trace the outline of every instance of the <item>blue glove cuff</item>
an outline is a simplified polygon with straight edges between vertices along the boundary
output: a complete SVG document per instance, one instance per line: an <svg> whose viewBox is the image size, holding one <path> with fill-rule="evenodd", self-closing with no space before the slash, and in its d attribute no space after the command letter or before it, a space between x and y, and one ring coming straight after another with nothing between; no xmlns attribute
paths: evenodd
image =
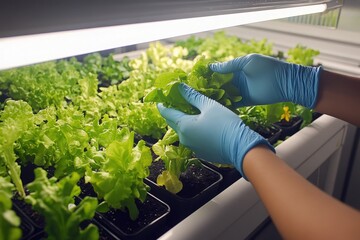
<svg viewBox="0 0 360 240"><path fill-rule="evenodd" d="M315 92L314 95L313 101L309 107L307 108L314 109L315 107L317 102L319 89L320 76L323 69L322 66L320 66L316 68L315 72L315 76L313 84L313 88Z"/></svg>
<svg viewBox="0 0 360 240"><path fill-rule="evenodd" d="M317 102L319 83L320 75L323 67L313 67L303 66L294 64L289 79L292 79L292 87L288 87L290 93L289 100L297 104L299 104L308 108L313 109L315 108Z"/></svg>
<svg viewBox="0 0 360 240"><path fill-rule="evenodd" d="M242 129L239 131L234 131L234 134L237 134L237 141L232 141L232 143L236 146L231 146L236 150L231 153L235 154L237 155L230 156L233 160L233 164L240 173L245 180L248 180L243 170L243 161L246 154L253 148L259 145L263 145L268 147L271 151L276 152L273 146L265 139L260 135L252 130L247 126L243 123L242 122L240 128Z"/></svg>
<svg viewBox="0 0 360 240"><path fill-rule="evenodd" d="M242 159L241 162L240 166L237 168L240 173L243 177L244 179L248 181L248 180L243 170L243 161L246 154L253 148L259 145L263 145L268 147L269 149L275 153L277 153L276 152L273 146L266 140L262 138L262 139L257 140L253 142L249 145L248 146L243 153L243 155L239 157Z"/></svg>

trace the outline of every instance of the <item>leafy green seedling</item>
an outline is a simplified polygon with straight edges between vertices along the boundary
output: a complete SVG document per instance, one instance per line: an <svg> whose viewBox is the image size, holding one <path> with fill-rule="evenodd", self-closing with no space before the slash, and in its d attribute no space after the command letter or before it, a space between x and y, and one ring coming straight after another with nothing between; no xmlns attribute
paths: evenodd
<svg viewBox="0 0 360 240"><path fill-rule="evenodd" d="M192 158L193 152L181 144L177 146L173 144L179 141L178 136L173 129L169 128L169 129L163 138L151 147L155 154L159 156L156 160L161 159L165 164L165 170L157 178L157 184L160 186L164 186L170 192L175 194L181 191L183 187L180 177L181 173L185 171L189 166L193 164L200 165L200 161L196 158Z"/></svg>

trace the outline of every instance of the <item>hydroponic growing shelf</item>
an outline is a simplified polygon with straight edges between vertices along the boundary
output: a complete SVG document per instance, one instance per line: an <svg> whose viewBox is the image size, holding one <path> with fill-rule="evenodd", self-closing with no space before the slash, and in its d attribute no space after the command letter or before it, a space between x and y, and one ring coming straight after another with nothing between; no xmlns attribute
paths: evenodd
<svg viewBox="0 0 360 240"><path fill-rule="evenodd" d="M155 42L148 49L134 53L125 53L132 58L120 58L120 62L115 60L113 56L105 57L95 54L84 57L81 61L69 59L0 72L0 82L2 103L0 128L2 133L0 151L4 160L0 166L0 178L3 191L0 199L10 212L18 214L6 223L7 234L17 236L19 218L24 239L41 239L49 235L96 239L98 230L102 239L216 239L246 238L269 216L255 192L234 168L220 168L202 161L189 161L193 156L192 152L178 144L175 134L167 131L167 124L157 111L155 103L141 101L161 77L175 77L185 77L192 72L197 53L202 53L209 58L222 61L233 57L241 47L243 54L256 52L281 57L271 52L271 44L266 41L243 41L234 36L227 36L223 33L217 33L214 38L190 39L175 46L166 46ZM345 122L323 115L307 126L282 142L276 149L278 155L305 177L310 177L324 162L330 162L334 167L329 171L326 189L331 194L337 169L351 126ZM244 118L249 117L249 123L266 112L266 107L238 112ZM168 190L158 185L158 175L173 180L178 172L176 184L164 184ZM170 160L180 165L174 170L169 167ZM227 48L221 53L218 46L233 46ZM166 132L171 136L166 141L162 138ZM159 155L163 161L152 162ZM205 183L202 177L208 177L210 181ZM184 185L179 189L179 179ZM310 49L299 47L302 52ZM39 166L47 171L39 169L33 172ZM157 141L163 139L162 145ZM13 200L11 206L9 195ZM290 103L284 103L294 108Z"/></svg>

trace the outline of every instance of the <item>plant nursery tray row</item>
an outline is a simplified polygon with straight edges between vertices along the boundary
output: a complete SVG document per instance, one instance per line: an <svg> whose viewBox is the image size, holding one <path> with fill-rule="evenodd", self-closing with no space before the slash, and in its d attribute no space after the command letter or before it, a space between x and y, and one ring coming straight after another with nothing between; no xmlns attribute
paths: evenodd
<svg viewBox="0 0 360 240"><path fill-rule="evenodd" d="M85 226L90 223L94 224L98 227L100 235L100 239L156 239L228 187L242 177L235 168L227 167L218 167L210 163L202 161L201 166L191 165L186 171L181 174L180 179L183 184L183 188L179 193L175 194L171 193L164 188L156 184L156 178L165 168L162 161L154 161L150 167L150 175L145 179L145 183L151 188L144 203L138 202L139 216L135 221L131 220L127 211L112 209L105 213L97 213L93 219L83 224ZM44 230L45 224L44 218L33 210L30 205L14 197L13 202L13 208L21 218L21 228L23 232L23 239L46 239L46 234ZM267 140L273 144L279 139L284 139L299 130L302 119L295 119L293 126L282 126L280 123L270 129L275 132L266 133L265 137L270 136ZM86 196L96 196L91 184L85 183L82 178L79 183L82 191L77 200L79 201ZM22 179L25 184L30 182L34 179L33 171L36 166L31 165L22 168ZM49 178L53 173L52 168L48 170ZM295 128L295 130L290 129L291 127ZM151 141L147 144L152 145Z"/></svg>

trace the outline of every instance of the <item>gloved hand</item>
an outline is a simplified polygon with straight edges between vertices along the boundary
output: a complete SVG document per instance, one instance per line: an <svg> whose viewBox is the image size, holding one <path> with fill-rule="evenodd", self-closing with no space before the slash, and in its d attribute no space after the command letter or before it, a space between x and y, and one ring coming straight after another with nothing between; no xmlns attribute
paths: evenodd
<svg viewBox="0 0 360 240"><path fill-rule="evenodd" d="M321 67L310 67L284 62L274 58L258 54L251 54L221 63L215 63L210 65L211 70L221 73L234 73L233 84L239 89L240 94L243 98L236 107L269 104L280 102L292 102L310 108L314 108L316 104Z"/></svg>
<svg viewBox="0 0 360 240"><path fill-rule="evenodd" d="M199 93L185 84L179 84L179 90L184 99L200 110L200 114L196 115L189 115L177 110L169 108L165 108L162 104L158 104L158 108L160 113L166 120L170 127L174 129L179 136L180 143L194 151L197 157L201 158L207 161L226 164L230 164L234 165L245 179L247 179L242 169L242 164L244 157L249 150L255 146L261 144L268 146L271 150L275 152L274 148L261 136L246 126L238 116L228 109L217 102Z"/></svg>

